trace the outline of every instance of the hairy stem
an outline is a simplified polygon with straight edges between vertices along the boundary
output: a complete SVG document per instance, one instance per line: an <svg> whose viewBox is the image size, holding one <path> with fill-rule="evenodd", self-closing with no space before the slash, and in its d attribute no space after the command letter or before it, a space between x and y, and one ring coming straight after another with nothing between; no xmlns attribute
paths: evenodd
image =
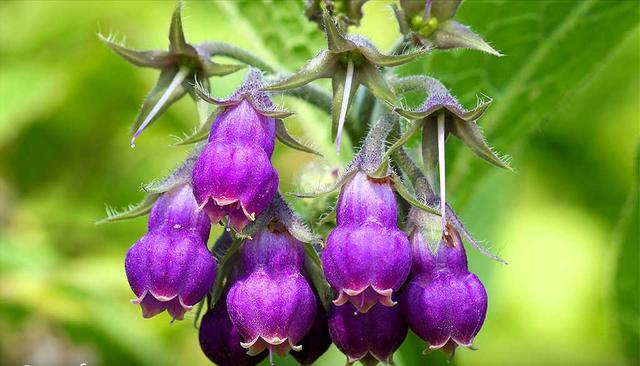
<svg viewBox="0 0 640 366"><path fill-rule="evenodd" d="M212 56L225 56L239 61L262 70L269 73L274 73L277 71L273 67L259 57L241 48L222 42L209 41L196 46L201 50Z"/></svg>

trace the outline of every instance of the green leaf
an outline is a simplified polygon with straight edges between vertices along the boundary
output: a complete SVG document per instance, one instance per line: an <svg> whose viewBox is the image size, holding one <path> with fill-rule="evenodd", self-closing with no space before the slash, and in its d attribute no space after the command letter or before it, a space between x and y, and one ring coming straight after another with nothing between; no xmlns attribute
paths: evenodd
<svg viewBox="0 0 640 366"><path fill-rule="evenodd" d="M432 52L426 62L402 66L403 73L436 75L457 94L463 104L473 101L480 92L495 97L494 105L485 114L480 122L487 138L500 151L508 151L517 157L519 147L546 122L551 127L556 120L556 114L611 57L613 53L638 24L637 2L629 0L611 1L576 0L559 2L533 1L487 3L468 1L461 6L455 19L469 25L508 56L500 58L476 52L462 52L457 58L448 52ZM447 155L448 165L447 184L450 189L458 194L456 202L462 203L490 170L464 149Z"/></svg>
<svg viewBox="0 0 640 366"><path fill-rule="evenodd" d="M640 359L640 349L638 345L640 341L640 299L638 295L640 291L640 256L638 256L638 245L640 241L640 143L636 152L635 173L636 181L631 188L626 202L622 209L616 232L614 232L617 249L617 254L614 285L613 289L615 298L616 309L615 314L625 353L630 365Z"/></svg>
<svg viewBox="0 0 640 366"><path fill-rule="evenodd" d="M284 123L281 119L276 119L276 135L280 142L292 148L297 150L314 154L322 157L322 154L315 150L303 144L290 135Z"/></svg>

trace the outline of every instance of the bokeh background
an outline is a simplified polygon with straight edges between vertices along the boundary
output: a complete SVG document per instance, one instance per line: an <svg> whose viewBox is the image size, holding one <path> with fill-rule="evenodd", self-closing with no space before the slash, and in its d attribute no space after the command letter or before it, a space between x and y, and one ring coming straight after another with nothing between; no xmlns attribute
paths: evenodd
<svg viewBox="0 0 640 366"><path fill-rule="evenodd" d="M426 73L441 78L468 107L482 94L494 98L494 104L480 122L496 150L512 155L516 174L497 170L475 158L455 140L447 146L449 197L471 231L510 264L500 265L470 250L470 267L484 281L491 299L486 324L476 339L479 351L460 350L453 363L461 365L607 365L640 364L639 284L640 276L637 151L640 132L640 7L636 1L470 1L464 3L458 15L507 56L496 58L471 51L435 52L397 72ZM133 304L123 268L124 253L145 231L145 219L99 226L94 223L105 215L105 204L121 207L142 199L141 184L163 176L187 154L188 148L171 146L175 138L191 130L197 118L193 103L186 98L173 107L139 139L136 149L129 148L130 128L143 97L155 82L156 71L131 67L98 40L97 32L126 36L128 45L139 49L164 48L174 2L126 1L0 2L0 364L5 365L187 365L206 365L191 318L170 325L166 314L145 320ZM189 41L220 40L250 49L283 70L295 70L323 46L323 35L303 18L301 1L188 1L183 12L186 35ZM329 116L303 103L276 97L276 101L298 113L286 121L291 131L326 153L323 163L334 167L348 160L349 153L337 158L329 140ZM367 34L383 50L389 49L399 35L386 1L371 1L365 8L365 19L357 32ZM296 177L314 157L279 146L274 158L285 191L296 189ZM442 364L442 354L420 355L424 344L411 334L395 357L397 365ZM241 73L212 81L215 95L227 95L243 78ZM334 347L317 364L340 365L345 360ZM278 365L293 365L291 359L277 360Z"/></svg>

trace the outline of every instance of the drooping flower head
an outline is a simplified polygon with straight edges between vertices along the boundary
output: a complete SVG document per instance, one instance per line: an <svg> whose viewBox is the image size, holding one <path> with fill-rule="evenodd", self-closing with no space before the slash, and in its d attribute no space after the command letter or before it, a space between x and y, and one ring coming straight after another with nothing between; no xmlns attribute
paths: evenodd
<svg viewBox="0 0 640 366"><path fill-rule="evenodd" d="M457 346L472 347L474 338L482 326L486 315L488 300L486 290L476 275L469 272L464 248L457 230L450 226L447 231L450 235L440 242L435 253L420 232L415 232L411 237L413 261L412 278L404 291L401 301L403 314L411 329L428 343L429 349L442 349L453 354Z"/></svg>
<svg viewBox="0 0 640 366"><path fill-rule="evenodd" d="M227 312L226 298L226 294L219 299L214 308L208 311L202 319L199 332L199 340L202 351L211 361L220 366L253 366L258 364L266 357L267 353L263 352L257 355L253 356L248 355L246 351L240 344L242 340L237 328L233 324Z"/></svg>
<svg viewBox="0 0 640 366"><path fill-rule="evenodd" d="M330 233L322 257L323 268L328 282L338 291L338 298L333 302L338 306L350 301L361 312L366 312L378 302L386 306L396 305L392 298L393 292L398 290L408 276L411 264L410 248L407 236L396 226L397 212L395 199L389 179L372 179L359 170L343 187L338 199L337 214L337 228Z"/></svg>
<svg viewBox="0 0 640 366"><path fill-rule="evenodd" d="M393 364L392 355L400 347L407 334L407 326L400 313L400 307L388 307L376 305L368 313L360 313L350 303L342 306L332 305L329 311L329 332L334 343L347 356L349 364L359 361L368 366L372 366L382 362L386 364Z"/></svg>
<svg viewBox="0 0 640 366"><path fill-rule="evenodd" d="M277 191L279 179L277 172L272 165L270 159L274 149L276 134L276 119L289 114L276 109L266 94L258 89L262 86L260 72L254 70L249 73L245 82L232 96L224 100L216 100L200 90L200 96L209 102L219 105L221 110L214 119L209 136L209 142L194 165L192 176L195 196L199 206L209 215L211 222L216 223L227 215L232 226L239 231L267 208Z"/></svg>
<svg viewBox="0 0 640 366"><path fill-rule="evenodd" d="M304 256L303 244L277 225L260 230L252 240L245 240L242 247L243 275L231 286L227 299L227 304L230 317L243 339L242 346L247 349L250 355L258 354L266 349L283 356L287 354L290 349L301 350L300 341L312 327L316 314L317 301L311 288L301 272L303 268Z"/></svg>
<svg viewBox="0 0 640 366"><path fill-rule="evenodd" d="M213 284L216 274L216 264L206 245L209 234L210 224L203 213L194 213L197 207L190 186L185 184L166 193L158 199L151 212L149 220L149 232L128 250L125 260L125 269L129 283L137 298L134 302L141 305L144 317L152 317L166 309L174 319L182 319L185 312L189 310L207 294Z"/></svg>
<svg viewBox="0 0 640 366"><path fill-rule="evenodd" d="M313 325L305 337L300 342L302 349L299 351L292 350L291 355L302 365L311 365L327 351L332 342L328 330L327 315L322 305L318 301L315 320Z"/></svg>

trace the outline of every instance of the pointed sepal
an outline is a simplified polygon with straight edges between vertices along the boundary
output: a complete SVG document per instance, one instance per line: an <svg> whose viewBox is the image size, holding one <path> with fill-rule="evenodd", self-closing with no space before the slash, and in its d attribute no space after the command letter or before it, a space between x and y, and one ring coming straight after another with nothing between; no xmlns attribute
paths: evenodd
<svg viewBox="0 0 640 366"><path fill-rule="evenodd" d="M181 13L183 2L179 1L176 6L172 15L169 33L169 49L171 53L181 54L186 55L191 55L195 53L195 49L190 45L186 41L183 30Z"/></svg>
<svg viewBox="0 0 640 366"><path fill-rule="evenodd" d="M207 103L223 107L233 106L239 104L246 99L256 111L265 116L277 119L283 119L292 115L292 113L278 107L273 103L264 90L263 74L260 70L253 68L248 72L242 85L232 94L225 98L215 98L204 88L196 84L195 91L197 96Z"/></svg>
<svg viewBox="0 0 640 366"><path fill-rule="evenodd" d="M173 57L168 52L160 50L156 50L140 51L128 48L116 41L112 35L107 37L99 33L98 36L103 43L117 54L127 61L137 66L144 67L149 67L159 69L163 69L171 66L175 61Z"/></svg>
<svg viewBox="0 0 640 366"><path fill-rule="evenodd" d="M504 55L486 42L484 39L474 32L467 26L460 23L454 20L448 20L439 25L430 37L421 37L425 46L431 45L440 49L452 49L456 48L473 49L494 55L499 57Z"/></svg>
<svg viewBox="0 0 640 366"><path fill-rule="evenodd" d="M110 206L106 206L107 213L107 217L103 218L95 223L99 224L103 224L127 220L143 216L148 214L157 200L161 195L153 193L145 196L145 198L139 203L135 205L130 205L123 210L117 210Z"/></svg>
<svg viewBox="0 0 640 366"><path fill-rule="evenodd" d="M313 58L302 67L299 71L271 84L267 85L263 90L270 91L279 91L297 88L307 84L317 79L330 77L335 72L336 66L339 60L328 50L322 50Z"/></svg>
<svg viewBox="0 0 640 366"><path fill-rule="evenodd" d="M376 65L384 67L392 67L402 65L410 62L424 55L429 49L429 48L422 47L399 55L386 55L380 52L374 45L367 47L360 47L363 56Z"/></svg>
<svg viewBox="0 0 640 366"><path fill-rule="evenodd" d="M183 82L187 75L184 69L177 70L173 69L162 71L155 86L145 98L132 128L132 134L131 145L135 147L135 141L140 134L160 117L167 109L170 106L186 94L187 90Z"/></svg>
<svg viewBox="0 0 640 366"><path fill-rule="evenodd" d="M179 139L174 145L186 145L206 140L208 137L213 123L218 116L224 109L223 107L219 107L214 110L205 121L205 122L200 124L194 131L194 132L184 137Z"/></svg>
<svg viewBox="0 0 640 366"><path fill-rule="evenodd" d="M328 186L324 187L312 192L294 192L288 193L289 195L300 198L314 198L325 195L337 192L343 185L353 177L358 170L359 166L359 163L354 163L352 162L339 176L334 183Z"/></svg>
<svg viewBox="0 0 640 366"><path fill-rule="evenodd" d="M479 99L476 107L470 110L465 109L440 81L429 77L421 77L427 96L426 100L417 109L411 110L399 108L394 109L397 113L406 118L417 121L422 121L423 127L423 157L427 170L435 164L434 159L437 159L437 144L434 139L434 126L436 122L436 116L440 113L445 113L445 139L450 132L468 146L476 155L498 167L511 170L508 164L508 159L500 157L490 148L475 121L482 116L491 103L491 99ZM399 141L403 142L409 139L406 134ZM410 128L407 133L413 133ZM391 148L396 147L397 143Z"/></svg>
<svg viewBox="0 0 640 366"><path fill-rule="evenodd" d="M335 53L339 53L346 52L356 49L356 44L344 36L337 26L334 20L325 8L323 11L323 22L325 33L327 38L328 48L331 52Z"/></svg>
<svg viewBox="0 0 640 366"><path fill-rule="evenodd" d="M484 136L475 121L464 122L459 120L454 120L452 130L452 134L462 141L466 145L479 157L494 165L495 166L513 171L509 164L510 158L507 156L500 156L488 145Z"/></svg>
<svg viewBox="0 0 640 366"><path fill-rule="evenodd" d="M284 123L281 119L276 119L276 136L280 142L281 142L285 145L297 150L317 155L322 157L322 154L300 142L290 135Z"/></svg>
<svg viewBox="0 0 640 366"><path fill-rule="evenodd" d="M395 191L408 203L429 213L440 216L440 213L438 209L430 206L422 202L410 192L410 191L404 184L399 176L394 173L390 176L395 190Z"/></svg>
<svg viewBox="0 0 640 366"><path fill-rule="evenodd" d="M154 194L161 194L171 190L179 185L186 184L191 182L191 174L195 163L207 144L201 143L196 145L183 162L178 165L171 173L162 179L154 181L143 186L143 191Z"/></svg>

